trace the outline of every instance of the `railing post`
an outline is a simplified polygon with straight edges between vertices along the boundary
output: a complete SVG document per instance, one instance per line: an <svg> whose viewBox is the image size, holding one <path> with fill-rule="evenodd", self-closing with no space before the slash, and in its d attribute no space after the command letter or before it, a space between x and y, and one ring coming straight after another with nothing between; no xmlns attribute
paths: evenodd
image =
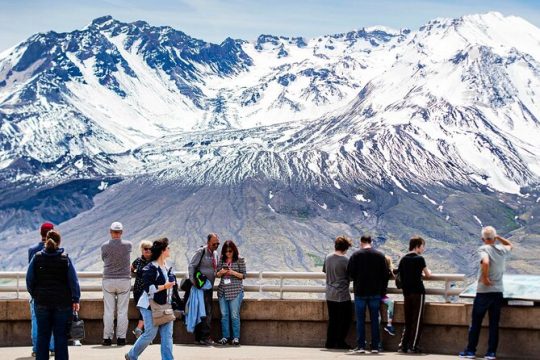
<svg viewBox="0 0 540 360"><path fill-rule="evenodd" d="M283 283L284 279L283 276L280 276L280 300L283 300Z"/></svg>
<svg viewBox="0 0 540 360"><path fill-rule="evenodd" d="M448 279L449 278L445 278L445 295L444 293L445 302L448 303L450 302L448 292L450 287L450 283Z"/></svg>
<svg viewBox="0 0 540 360"><path fill-rule="evenodd" d="M263 276L263 272L261 271L259 271L259 300L263 299L262 298L262 292L263 294L262 286Z"/></svg>
<svg viewBox="0 0 540 360"><path fill-rule="evenodd" d="M17 299L21 298L20 297L20 291L19 287L20 283L19 279L19 275L17 272L16 281L16 285L17 283L16 289L17 287L16 295L17 293Z"/></svg>

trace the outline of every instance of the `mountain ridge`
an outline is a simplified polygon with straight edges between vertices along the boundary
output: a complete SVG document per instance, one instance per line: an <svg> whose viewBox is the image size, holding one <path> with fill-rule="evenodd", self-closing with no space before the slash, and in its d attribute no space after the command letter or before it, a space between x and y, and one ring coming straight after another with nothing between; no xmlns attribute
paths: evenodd
<svg viewBox="0 0 540 360"><path fill-rule="evenodd" d="M460 232L471 238L479 225L500 222L504 233L514 232L519 241L536 232L540 196L540 167L539 163L540 107L536 99L540 86L540 30L520 18L490 13L451 19L434 19L416 31L405 29L387 31L379 26L311 38L263 35L253 42L228 38L219 44L208 43L166 26L155 27L143 21L124 23L107 16L97 18L83 30L35 35L0 55L0 185L8 191L0 196L0 242L15 237L27 246L27 234L46 218L48 201L60 208L52 212L69 236L78 237L76 253L93 239L89 234L76 234L71 228L88 229L85 219L106 228L109 214L136 228L136 237L150 236L149 228L182 238L178 259L197 245L191 237L215 230L239 240L254 257L257 252L248 246L260 227L285 249L294 249L295 255L275 253L259 264L278 269L283 255L284 267L312 269L311 259L324 257L319 247L339 231L356 235L368 230L378 235L381 247L394 253L410 232L419 232L437 244L435 255L444 270L468 266L463 256L448 243L473 248L460 239ZM114 200L114 193L125 201L128 209L110 213L100 198ZM2 253L7 266L22 267L20 259ZM142 215L157 222L144 228L136 225ZM536 250L538 241L534 236L524 246ZM179 208L179 203L198 210L193 213ZM142 207L137 194L152 204ZM191 234L174 224L188 224ZM216 198L225 204L211 210ZM176 194L177 204L167 194ZM303 247L294 244L300 237ZM215 221L215 228L204 225ZM159 204L175 210L173 214Z"/></svg>

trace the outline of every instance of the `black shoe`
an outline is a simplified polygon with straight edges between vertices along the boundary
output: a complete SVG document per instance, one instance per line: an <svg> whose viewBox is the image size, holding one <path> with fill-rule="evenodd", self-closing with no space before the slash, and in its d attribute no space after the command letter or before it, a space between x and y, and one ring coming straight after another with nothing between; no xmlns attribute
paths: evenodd
<svg viewBox="0 0 540 360"><path fill-rule="evenodd" d="M413 348L409 349L410 354L411 353L422 354L424 353L420 347L415 347L417 348Z"/></svg>
<svg viewBox="0 0 540 360"><path fill-rule="evenodd" d="M399 347L397 351L399 353L407 353L408 351L408 349Z"/></svg>
<svg viewBox="0 0 540 360"><path fill-rule="evenodd" d="M112 340L110 339L103 339L102 345L105 346L111 346L112 344Z"/></svg>
<svg viewBox="0 0 540 360"><path fill-rule="evenodd" d="M117 346L125 346L126 344L126 339L124 338L117 338Z"/></svg>
<svg viewBox="0 0 540 360"><path fill-rule="evenodd" d="M205 346L210 346L214 345L214 341L212 339L208 338L207 339L201 340L197 343L200 345Z"/></svg>

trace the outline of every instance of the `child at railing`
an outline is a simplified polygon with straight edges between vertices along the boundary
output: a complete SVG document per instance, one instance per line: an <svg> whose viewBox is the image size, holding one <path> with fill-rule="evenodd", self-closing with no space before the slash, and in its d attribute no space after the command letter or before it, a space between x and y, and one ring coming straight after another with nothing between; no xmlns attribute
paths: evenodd
<svg viewBox="0 0 540 360"><path fill-rule="evenodd" d="M392 324L393 317L394 311L394 302L386 293L381 299L381 304L386 305L387 311L387 325L383 328L389 335L394 336L395 334L395 330ZM389 271L389 277L392 278L394 269L393 263L391 257L385 254L385 258ZM382 320L382 313L381 315L381 322Z"/></svg>

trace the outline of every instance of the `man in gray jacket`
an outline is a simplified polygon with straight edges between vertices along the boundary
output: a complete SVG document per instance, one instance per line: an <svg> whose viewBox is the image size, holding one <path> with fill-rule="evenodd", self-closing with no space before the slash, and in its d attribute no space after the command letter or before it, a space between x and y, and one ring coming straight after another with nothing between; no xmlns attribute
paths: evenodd
<svg viewBox="0 0 540 360"><path fill-rule="evenodd" d="M218 259L218 254L217 250L219 246L219 240L218 235L214 233L210 233L207 237L207 244L196 251L190 261L188 269L189 277L193 284L195 284L195 275L196 269L199 269L208 279L212 286L212 288L208 290L204 290L204 297L206 316L195 328L195 343L202 345L212 345L213 343L210 337L210 332L212 316L212 307L213 287Z"/></svg>
<svg viewBox="0 0 540 360"><path fill-rule="evenodd" d="M103 278L104 313L103 318L104 328L102 345L107 346L111 346L114 333L114 320L115 307L117 310L117 319L116 338L118 347L126 344L126 337L128 325L128 311L131 283L130 260L130 255L132 248L131 242L122 240L123 228L121 222L113 222L110 227L110 232L111 240L107 241L101 247L101 255L104 263Z"/></svg>

